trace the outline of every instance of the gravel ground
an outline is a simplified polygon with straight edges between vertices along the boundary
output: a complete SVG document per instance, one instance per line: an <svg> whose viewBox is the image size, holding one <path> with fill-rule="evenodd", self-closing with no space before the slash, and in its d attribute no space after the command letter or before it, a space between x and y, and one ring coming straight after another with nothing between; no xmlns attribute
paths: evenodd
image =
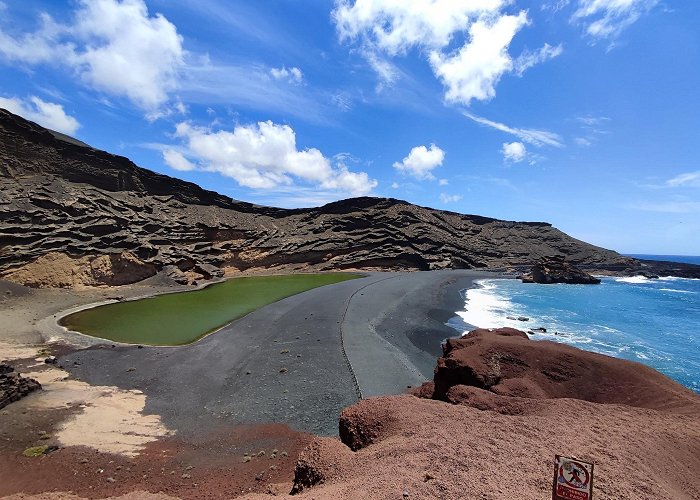
<svg viewBox="0 0 700 500"><path fill-rule="evenodd" d="M160 415L168 428L177 430L179 436L195 435L220 424L284 423L297 430L324 435L337 435L338 417L343 408L357 401L359 395L396 394L431 377L440 340L455 332L442 324L462 304L458 289L470 286L473 279L485 277L487 273L461 270L405 273L371 273L367 277L311 290L264 307L190 346L174 347L99 346L69 354L60 359L61 364L75 376L89 383L141 390L147 395L146 412Z"/></svg>

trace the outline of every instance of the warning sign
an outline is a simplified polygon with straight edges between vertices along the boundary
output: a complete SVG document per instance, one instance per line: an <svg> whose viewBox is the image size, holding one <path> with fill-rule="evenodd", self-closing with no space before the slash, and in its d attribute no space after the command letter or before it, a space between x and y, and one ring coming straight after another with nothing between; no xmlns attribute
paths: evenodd
<svg viewBox="0 0 700 500"><path fill-rule="evenodd" d="M554 474L552 496L552 500L591 500L593 488L593 464L587 463L576 459L555 455Z"/></svg>

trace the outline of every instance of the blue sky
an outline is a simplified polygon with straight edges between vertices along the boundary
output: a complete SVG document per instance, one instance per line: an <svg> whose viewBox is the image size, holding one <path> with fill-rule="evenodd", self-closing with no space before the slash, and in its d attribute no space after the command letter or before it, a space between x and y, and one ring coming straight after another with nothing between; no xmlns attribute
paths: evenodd
<svg viewBox="0 0 700 500"><path fill-rule="evenodd" d="M240 200L286 207L309 206L358 195L389 196L432 207L513 220L547 221L577 238L627 253L700 254L700 2L648 0L552 0L540 2L517 0L282 0L254 2L225 0L32 0L0 0L0 106L105 150L128 157L141 166L190 181Z"/></svg>

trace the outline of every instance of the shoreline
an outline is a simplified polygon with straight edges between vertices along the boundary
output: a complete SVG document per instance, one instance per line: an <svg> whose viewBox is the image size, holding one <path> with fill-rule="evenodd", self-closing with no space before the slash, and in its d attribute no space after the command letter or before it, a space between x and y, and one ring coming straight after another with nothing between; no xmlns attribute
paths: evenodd
<svg viewBox="0 0 700 500"><path fill-rule="evenodd" d="M324 435L337 435L337 418L341 410L358 399L353 374L363 396L400 393L431 378L440 343L446 331L456 337L459 333L433 318L455 313L449 310L461 300L458 291L478 276L493 276L489 273L469 271L429 271L398 273L368 273L365 277L307 291L261 308L193 344L163 348L151 346L120 346L109 349L90 348L70 354L60 360L72 375L93 384L140 390L146 395L146 412L161 415L170 429L191 429L208 421L213 425L225 421L237 424L266 423L285 423L298 430ZM422 334L431 334L439 340L427 352L414 340ZM343 350L353 371L346 365ZM414 322L406 331L406 321Z"/></svg>
<svg viewBox="0 0 700 500"><path fill-rule="evenodd" d="M37 326L41 332L43 337L47 343L58 342L66 342L73 346L85 348L103 344L113 344L123 346L143 346L167 348L172 347L182 347L192 345L216 333L249 314L233 319L224 324L205 333L191 342L179 345L134 343L123 342L84 333L70 329L61 324L62 320L71 315L83 311L117 303L143 300L169 294L185 293L203 290L211 286L234 279L245 278L252 278L258 276L284 276L290 273L279 273L275 274L234 276L223 277L201 283L197 285L181 285L177 288L187 287L186 289L170 290L154 290L145 294L117 299L111 299L80 305L48 316L40 321ZM355 273L348 271L347 274L359 274L362 278L366 273ZM321 273L291 273L292 274L323 274Z"/></svg>
<svg viewBox="0 0 700 500"><path fill-rule="evenodd" d="M641 276L626 277L603 276L603 285L542 285L503 281L499 278L487 279L490 285L481 290L475 288L469 289L470 301L474 301L474 310L459 315L461 322L480 323L474 327L494 328L509 327L525 331L532 340L557 342L610 357L643 363L700 395L700 358L691 351L685 351L683 345L691 345L695 340L692 327L699 313L697 298L700 291L694 278L664 277L653 279ZM527 317L527 321L519 321L520 317Z"/></svg>

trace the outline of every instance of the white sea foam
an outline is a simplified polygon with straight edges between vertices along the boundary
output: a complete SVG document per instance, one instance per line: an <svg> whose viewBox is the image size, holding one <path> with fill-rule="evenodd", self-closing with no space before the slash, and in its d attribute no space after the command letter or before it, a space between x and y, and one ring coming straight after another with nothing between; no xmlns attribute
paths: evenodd
<svg viewBox="0 0 700 500"><path fill-rule="evenodd" d="M475 327L482 328L497 328L507 326L523 328L522 322L507 319L507 316L513 316L517 315L516 306L512 303L508 297L503 294L499 294L495 280L480 280L477 287L467 290L466 295L466 310L456 313L466 323Z"/></svg>
<svg viewBox="0 0 700 500"><path fill-rule="evenodd" d="M688 290L683 290L667 288L661 288L658 290L662 291L675 293L690 294L697 294L697 292Z"/></svg>
<svg viewBox="0 0 700 500"><path fill-rule="evenodd" d="M643 284L651 282L652 281L648 278L640 275L640 276L627 277L619 278L614 278L615 281L618 282L634 284Z"/></svg>

